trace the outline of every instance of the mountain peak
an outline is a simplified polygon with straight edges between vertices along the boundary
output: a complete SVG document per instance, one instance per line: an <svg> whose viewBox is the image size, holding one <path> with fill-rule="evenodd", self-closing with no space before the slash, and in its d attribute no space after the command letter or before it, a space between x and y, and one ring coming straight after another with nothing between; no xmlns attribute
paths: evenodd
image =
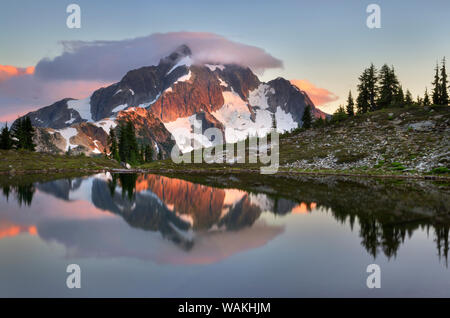
<svg viewBox="0 0 450 318"><path fill-rule="evenodd" d="M160 64L175 64L181 60L181 59L192 56L192 52L190 48L186 45L184 44L182 45L181 45L177 48L169 55L161 59Z"/></svg>
<svg viewBox="0 0 450 318"><path fill-rule="evenodd" d="M185 136L177 136L179 127L191 127L193 115L201 122L204 129L215 127L222 131L227 142L235 142L251 133L262 135L269 132L275 119L279 132L289 131L301 125L303 112L306 106L310 106L315 117L324 117L323 113L316 109L306 93L299 90L288 81L280 77L266 83L260 81L250 68L235 64L202 64L194 65L191 49L186 45L180 45L172 53L161 59L159 65L145 66L129 71L119 82L97 90L88 98L81 100L65 99L29 114L33 126L51 130L42 139L52 139L62 153L70 146L73 151L78 144L78 150L97 154L103 152L107 147L107 133L122 120L133 122L140 141L144 144L150 144L165 157L170 153L173 145L172 136L178 144ZM230 135L230 131L237 132Z"/></svg>

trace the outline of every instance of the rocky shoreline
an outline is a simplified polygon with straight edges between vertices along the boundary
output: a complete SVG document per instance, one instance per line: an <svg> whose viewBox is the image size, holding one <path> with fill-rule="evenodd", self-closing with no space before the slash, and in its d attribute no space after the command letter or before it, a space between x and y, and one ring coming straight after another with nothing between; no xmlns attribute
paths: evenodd
<svg viewBox="0 0 450 318"><path fill-rule="evenodd" d="M238 175L244 174L257 176L261 174L259 169L170 169L166 168L158 169L142 169L138 168L124 169L104 168L106 169L54 169L28 170L0 171L0 175L6 175L11 177L15 175L31 174L74 173L80 173L88 175L92 174L109 172L112 173L132 173L149 174L172 175L231 175L235 174ZM434 175L419 175L397 174L370 174L334 171L325 172L323 171L285 171L281 170L274 174L267 176L275 178L301 176L315 176L319 177L328 176L362 178L395 179L414 179L423 180L450 181L450 176Z"/></svg>

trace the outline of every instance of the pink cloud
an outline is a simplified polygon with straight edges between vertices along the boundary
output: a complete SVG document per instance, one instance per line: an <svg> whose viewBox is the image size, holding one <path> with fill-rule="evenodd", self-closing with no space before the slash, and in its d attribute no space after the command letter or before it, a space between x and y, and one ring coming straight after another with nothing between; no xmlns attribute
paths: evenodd
<svg viewBox="0 0 450 318"><path fill-rule="evenodd" d="M0 63L0 82L2 82L12 77L17 76L34 74L35 69L34 66L27 67L25 68L17 67L9 65L1 65Z"/></svg>
<svg viewBox="0 0 450 318"><path fill-rule="evenodd" d="M339 97L325 88L321 88L316 86L307 80L305 79L294 79L290 81L291 83L307 93L310 98L316 106L320 106L325 104L331 102L335 101L339 99Z"/></svg>

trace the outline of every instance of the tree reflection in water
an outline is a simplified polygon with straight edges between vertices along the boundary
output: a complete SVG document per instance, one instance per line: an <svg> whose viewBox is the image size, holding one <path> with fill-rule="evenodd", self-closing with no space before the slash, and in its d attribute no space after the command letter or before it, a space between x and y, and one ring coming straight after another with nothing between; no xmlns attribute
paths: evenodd
<svg viewBox="0 0 450 318"><path fill-rule="evenodd" d="M450 215L448 209L448 191L426 184L426 191L419 191L420 183L403 188L399 185L373 181L356 182L352 180L310 179L297 180L288 192L290 182L283 180L277 191L261 191L242 186L245 190L239 190L239 183L228 188L221 188L208 184L199 184L183 180L156 175L114 174L105 179L94 178L91 190L92 202L96 207L119 215L132 227L148 231L158 231L167 239L186 250L190 250L195 242L186 233L191 230L196 231L207 231L217 228L227 231L238 231L253 226L264 211L282 216L296 213L330 213L334 219L343 224L348 222L351 230L358 224L361 244L367 252L375 258L381 253L390 258L395 258L401 245L419 229L433 230L439 260L443 259L448 267ZM3 195L8 200L13 193L19 205L31 205L36 188L64 200L68 200L70 192L80 187L85 178L54 180L44 183L24 183L13 185L6 184L0 179Z"/></svg>

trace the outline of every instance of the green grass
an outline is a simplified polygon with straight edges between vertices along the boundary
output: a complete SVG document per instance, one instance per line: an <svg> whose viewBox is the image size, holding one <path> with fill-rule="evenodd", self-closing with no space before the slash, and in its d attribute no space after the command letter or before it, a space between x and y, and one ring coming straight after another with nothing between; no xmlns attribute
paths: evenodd
<svg viewBox="0 0 450 318"><path fill-rule="evenodd" d="M280 135L280 171L288 171L314 173L331 173L375 175L414 175L437 174L446 177L450 177L449 171L442 169L431 169L425 172L418 172L415 168L422 157L434 151L445 153L448 149L444 140L449 137L446 131L442 132L442 128L450 118L450 108L446 106L436 106L428 107L410 106L388 108L369 113L356 115L339 122L322 127L313 128L308 130L298 129L292 132ZM170 159L138 166L141 168L154 170L195 171L200 170L214 172L224 170L257 171L262 164L174 164ZM315 163L326 157L334 157L337 166L329 169L321 168L319 164L314 168L288 168L283 166L296 162ZM431 120L436 123L437 131L417 131L407 128L410 123L418 122L423 120ZM359 162L367 157L367 164L360 166ZM439 162L436 166L441 165L445 166L447 162Z"/></svg>
<svg viewBox="0 0 450 318"><path fill-rule="evenodd" d="M21 150L0 150L0 172L11 172L44 171L73 170L100 170L105 169L120 168L120 165L115 161L102 157L70 156L66 155L56 155L44 153L32 152Z"/></svg>
<svg viewBox="0 0 450 318"><path fill-rule="evenodd" d="M446 167L438 167L431 170L432 175L433 174L450 174L450 169Z"/></svg>
<svg viewBox="0 0 450 318"><path fill-rule="evenodd" d="M427 172L419 172L415 171L414 161L420 160L422 156L432 152L440 144L439 152L445 153L445 141L449 134L440 128L436 131L408 131L405 127L410 123L430 119L436 122L441 128L450 118L450 108L446 106L420 107L414 106L399 108L389 108L369 113L358 115L333 124L308 130L300 129L280 136L280 172L347 174L374 175L422 175L429 174L444 177L450 177L450 169L437 166L449 166L446 162L440 162ZM54 155L39 153L32 153L21 151L0 151L0 171L20 171L43 170L53 171L58 169L73 170L97 170L115 168L121 168L117 162L100 157L96 158L76 156ZM176 164L169 159L139 165L133 168L161 171L197 172L201 171L215 173L220 173L224 171L236 171L259 172L260 164L225 164L188 163ZM333 155L338 166L326 170L317 165L316 168L291 168L284 166L298 161L312 163ZM368 157L367 163L359 167L356 163ZM369 159L375 152L379 157Z"/></svg>

